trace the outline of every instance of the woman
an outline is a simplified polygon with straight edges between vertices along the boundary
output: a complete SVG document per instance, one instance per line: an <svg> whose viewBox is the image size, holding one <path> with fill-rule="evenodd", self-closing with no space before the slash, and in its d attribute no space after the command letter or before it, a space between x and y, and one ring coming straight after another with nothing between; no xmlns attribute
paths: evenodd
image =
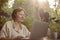
<svg viewBox="0 0 60 40"><path fill-rule="evenodd" d="M29 32L25 25L24 25L20 22L23 22L25 17L24 10L22 8L18 8L14 10L12 14L12 18L13 20L6 22L3 27L1 31L1 37L6 38L15 38L19 36L19 37L23 37L24 38L28 36L29 34Z"/></svg>

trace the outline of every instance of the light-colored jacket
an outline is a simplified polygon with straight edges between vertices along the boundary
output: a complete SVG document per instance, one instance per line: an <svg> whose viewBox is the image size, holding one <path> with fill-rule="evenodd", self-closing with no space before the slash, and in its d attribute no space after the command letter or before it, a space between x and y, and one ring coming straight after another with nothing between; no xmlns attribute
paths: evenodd
<svg viewBox="0 0 60 40"><path fill-rule="evenodd" d="M5 23L1 31L1 33L0 37L9 38L14 38L18 36L20 36L27 37L25 36L29 35L30 32L28 30L25 25L21 24L22 29L20 29L18 33L13 27L13 25L14 21L9 21Z"/></svg>

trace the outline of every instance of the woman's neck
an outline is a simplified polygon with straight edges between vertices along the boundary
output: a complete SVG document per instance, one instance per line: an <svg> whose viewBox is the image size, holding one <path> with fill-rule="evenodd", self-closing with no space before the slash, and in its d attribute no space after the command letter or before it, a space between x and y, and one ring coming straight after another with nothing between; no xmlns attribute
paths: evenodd
<svg viewBox="0 0 60 40"><path fill-rule="evenodd" d="M17 21L14 21L14 26L15 30L17 30L18 31L21 27L21 23Z"/></svg>
<svg viewBox="0 0 60 40"><path fill-rule="evenodd" d="M22 23L16 20L14 20L14 23L16 26L20 26L21 24Z"/></svg>
<svg viewBox="0 0 60 40"><path fill-rule="evenodd" d="M19 24L22 23L20 21L16 20L13 21Z"/></svg>

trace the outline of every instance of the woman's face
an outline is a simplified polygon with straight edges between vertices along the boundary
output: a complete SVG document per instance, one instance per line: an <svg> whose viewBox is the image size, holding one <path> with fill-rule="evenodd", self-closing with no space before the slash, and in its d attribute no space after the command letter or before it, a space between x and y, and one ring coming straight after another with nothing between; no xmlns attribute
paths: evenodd
<svg viewBox="0 0 60 40"><path fill-rule="evenodd" d="M16 20L20 22L23 22L25 17L24 11L19 11L21 12L17 12L16 16Z"/></svg>

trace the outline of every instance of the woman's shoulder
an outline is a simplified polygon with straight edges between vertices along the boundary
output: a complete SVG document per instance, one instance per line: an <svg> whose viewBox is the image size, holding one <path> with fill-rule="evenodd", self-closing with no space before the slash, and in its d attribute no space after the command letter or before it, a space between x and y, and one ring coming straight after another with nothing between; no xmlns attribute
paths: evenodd
<svg viewBox="0 0 60 40"><path fill-rule="evenodd" d="M21 24L22 28L24 29L28 29L27 26L26 26L23 24Z"/></svg>
<svg viewBox="0 0 60 40"><path fill-rule="evenodd" d="M13 20L9 20L8 22L7 20L5 24L10 24L10 26L13 22Z"/></svg>
<svg viewBox="0 0 60 40"><path fill-rule="evenodd" d="M2 28L2 30L9 28L10 28L11 21L7 21L7 23L6 21Z"/></svg>
<svg viewBox="0 0 60 40"><path fill-rule="evenodd" d="M25 24L21 24L21 25L23 28L27 26L23 25Z"/></svg>
<svg viewBox="0 0 60 40"><path fill-rule="evenodd" d="M7 21L5 22L7 23L11 23L13 21L11 20Z"/></svg>
<svg viewBox="0 0 60 40"><path fill-rule="evenodd" d="M11 19L9 22L8 20L5 24L8 28L12 26L11 25L13 24L13 21Z"/></svg>

